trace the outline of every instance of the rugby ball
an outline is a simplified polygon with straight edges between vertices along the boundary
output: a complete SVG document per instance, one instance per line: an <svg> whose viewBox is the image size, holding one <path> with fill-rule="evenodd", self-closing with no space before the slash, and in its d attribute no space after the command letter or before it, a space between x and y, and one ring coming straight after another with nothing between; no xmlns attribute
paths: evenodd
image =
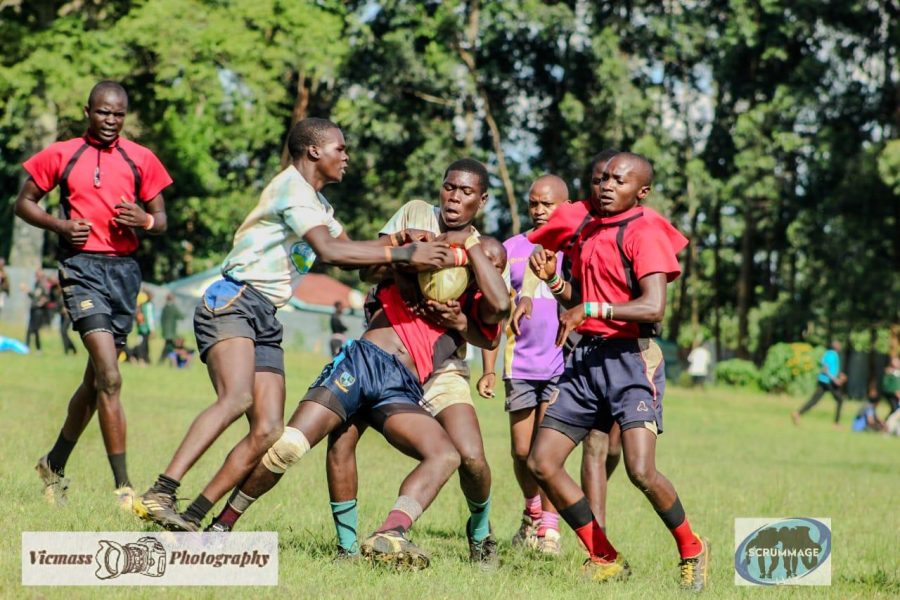
<svg viewBox="0 0 900 600"><path fill-rule="evenodd" d="M469 269L463 265L455 267L449 267L435 271L420 272L417 277L421 291L426 298L439 302L445 302L458 299L469 285Z"/></svg>

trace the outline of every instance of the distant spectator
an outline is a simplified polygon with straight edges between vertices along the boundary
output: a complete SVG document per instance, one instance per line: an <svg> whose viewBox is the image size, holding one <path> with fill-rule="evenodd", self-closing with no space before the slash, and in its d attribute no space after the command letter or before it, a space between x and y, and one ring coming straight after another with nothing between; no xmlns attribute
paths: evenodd
<svg viewBox="0 0 900 600"><path fill-rule="evenodd" d="M820 362L821 368L817 378L817 387L808 401L799 410L792 413L793 422L798 425L803 414L809 410L818 403L826 392L830 392L834 398L837 404L834 422L834 427L839 427L841 410L844 397L840 388L846 380L846 376L841 371L840 353L842 346L839 341L832 341L829 348L824 354Z"/></svg>
<svg viewBox="0 0 900 600"><path fill-rule="evenodd" d="M712 356L710 352L702 343L698 341L697 345L693 348L687 358L689 364L688 373L691 377L692 385L697 386L697 385L704 386L709 374L709 368L712 360Z"/></svg>
<svg viewBox="0 0 900 600"><path fill-rule="evenodd" d="M1 313L5 305L6 298L9 296L10 290L10 280L6 270L6 262L4 258L0 257L0 311Z"/></svg>
<svg viewBox="0 0 900 600"><path fill-rule="evenodd" d="M161 334L164 340L164 346L159 359L160 363L168 359L169 355L175 347L175 343L177 335L177 326L179 321L185 317L179 309L175 301L175 296L171 292L166 295L166 302L161 312L160 325Z"/></svg>
<svg viewBox="0 0 900 600"><path fill-rule="evenodd" d="M141 364L149 364L149 341L155 328L154 317L154 309L152 301L152 293L145 289L138 295L137 303L138 309L136 314L137 332L140 337L139 343L134 349L132 353L132 358L137 362Z"/></svg>
<svg viewBox="0 0 900 600"><path fill-rule="evenodd" d="M31 340L34 336L35 344L35 349L39 352L41 351L40 330L45 323L46 306L49 301L48 292L46 285L46 279L42 271L38 269L35 274L35 284L29 292L22 283L23 288L27 293L30 299L29 317L27 327L25 343L30 349L31 345Z"/></svg>
<svg viewBox="0 0 900 600"><path fill-rule="evenodd" d="M881 383L881 388L882 396L888 401L890 408L890 413L896 412L900 406L900 357L895 356L890 359L884 373Z"/></svg>
<svg viewBox="0 0 900 600"><path fill-rule="evenodd" d="M884 428L884 423L877 416L876 410L879 399L877 395L873 400L865 402L863 406L855 418L852 424L852 430L857 432L866 431L882 431Z"/></svg>
<svg viewBox="0 0 900 600"><path fill-rule="evenodd" d="M50 291L49 295L50 299L48 306L53 308L59 313L59 330L63 347L64 354L77 354L77 349L69 336L69 329L71 328L72 322L63 300L63 294L61 286L58 280L50 278Z"/></svg>
<svg viewBox="0 0 900 600"><path fill-rule="evenodd" d="M332 358L338 355L346 341L346 333L348 329L341 319L343 312L343 306L342 302L338 301L334 303L334 312L331 318L330 323L332 334L330 340L330 346Z"/></svg>
<svg viewBox="0 0 900 600"><path fill-rule="evenodd" d="M185 346L185 341L183 337L177 337L173 343L173 347L167 356L171 366L181 369L189 366L195 353L195 350Z"/></svg>

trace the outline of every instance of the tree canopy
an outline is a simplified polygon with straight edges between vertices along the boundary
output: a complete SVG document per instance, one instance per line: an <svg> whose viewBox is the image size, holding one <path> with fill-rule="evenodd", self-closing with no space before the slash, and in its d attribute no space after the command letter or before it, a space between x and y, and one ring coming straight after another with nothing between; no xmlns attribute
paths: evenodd
<svg viewBox="0 0 900 600"><path fill-rule="evenodd" d="M0 210L0 255L8 255L13 241L12 202L22 178L21 161L50 141L80 134L84 127L81 110L90 87L101 78L121 80L131 96L125 134L155 150L176 181L166 195L171 224L168 236L148 242L140 260L148 278L167 279L217 263L229 248L232 234L268 179L284 164L284 138L292 123L306 115L328 116L344 128L352 161L345 181L325 191L353 237L370 237L394 210L412 198L435 200L445 165L466 154L486 161L493 176L492 197L482 227L501 237L528 227L525 196L532 178L550 171L568 180L573 197L584 197L585 170L593 154L610 147L645 153L657 174L649 203L663 211L692 241L682 258L684 277L671 286L666 334L684 346L701 336L756 360L774 342L876 332L900 321L900 172L899 1L682 0L613 2L512 0L503 2L451 1L126 0L12 1L0 2L0 178L7 193ZM45 246L44 258L52 263L52 243Z"/></svg>

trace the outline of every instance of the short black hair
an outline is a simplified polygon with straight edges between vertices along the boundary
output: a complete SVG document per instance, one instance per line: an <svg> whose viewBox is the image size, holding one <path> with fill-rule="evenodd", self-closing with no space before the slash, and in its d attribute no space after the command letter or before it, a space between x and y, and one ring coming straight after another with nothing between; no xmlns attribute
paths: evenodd
<svg viewBox="0 0 900 600"><path fill-rule="evenodd" d="M308 147L323 144L325 133L332 129L340 129L337 125L328 119L313 117L309 117L297 122L292 128L289 134L288 141L288 148L290 156L295 160L301 157Z"/></svg>
<svg viewBox="0 0 900 600"><path fill-rule="evenodd" d="M621 152L619 150L612 148L607 148L592 157L588 167L588 180L589 180L597 164L601 162L607 162Z"/></svg>
<svg viewBox="0 0 900 600"><path fill-rule="evenodd" d="M87 102L88 109L92 107L94 102L100 95L108 92L112 92L125 98L126 106L128 102L128 95L124 87L118 82L110 80L103 80L94 85L89 94Z"/></svg>
<svg viewBox="0 0 900 600"><path fill-rule="evenodd" d="M631 152L622 152L618 154L620 155L636 161L644 165L647 171L647 178L646 185L651 185L654 178L654 170L651 162L643 155Z"/></svg>
<svg viewBox="0 0 900 600"><path fill-rule="evenodd" d="M444 172L444 180L450 172L455 171L465 172L473 174L478 177L482 193L487 193L489 186L489 174L484 164L476 159L470 158L464 158L454 161Z"/></svg>

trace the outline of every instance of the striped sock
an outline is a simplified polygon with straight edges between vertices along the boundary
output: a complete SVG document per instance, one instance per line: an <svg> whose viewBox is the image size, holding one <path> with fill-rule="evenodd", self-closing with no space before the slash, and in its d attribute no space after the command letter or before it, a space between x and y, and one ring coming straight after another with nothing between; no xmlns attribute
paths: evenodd
<svg viewBox="0 0 900 600"><path fill-rule="evenodd" d="M358 519L357 500L353 499L348 501L334 502L330 503L339 546L349 554L354 555L359 553L357 533L358 525Z"/></svg>
<svg viewBox="0 0 900 600"><path fill-rule="evenodd" d="M524 514L533 520L531 522L536 522L541 519L542 511L541 498L539 494L529 498L525 498L525 507Z"/></svg>
<svg viewBox="0 0 900 600"><path fill-rule="evenodd" d="M467 524L467 533L474 541L478 542L487 538L490 533L490 526L489 522L491 498L490 494L484 502L477 502L466 498L467 504L471 514Z"/></svg>

